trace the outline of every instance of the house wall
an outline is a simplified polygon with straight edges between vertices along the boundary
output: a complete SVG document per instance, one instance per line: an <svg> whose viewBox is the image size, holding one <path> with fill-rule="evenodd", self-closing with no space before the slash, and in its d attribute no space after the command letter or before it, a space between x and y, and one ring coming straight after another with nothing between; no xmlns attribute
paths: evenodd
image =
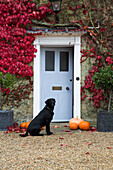
<svg viewBox="0 0 113 170"><path fill-rule="evenodd" d="M97 117L97 111L93 106L93 104L91 100L90 102L86 96L86 100L85 98L84 101L81 102L81 115L82 119L89 121L92 125L96 125ZM81 64L81 86L84 85L84 80L86 75L88 75L88 69L89 71L88 67L90 67L90 65L88 61L87 61ZM86 93L86 95L88 94L89 96L88 90Z"/></svg>
<svg viewBox="0 0 113 170"><path fill-rule="evenodd" d="M91 125L96 125L97 123L97 109L93 107L93 104L91 100L90 102L86 96L86 99L85 100L81 102L81 115L82 119L89 121ZM81 86L84 86L85 75L86 77L88 74L89 69L91 68L91 64L93 60L92 60L88 58L85 62L81 63ZM86 43L85 39L87 38L86 36L88 35L84 35L83 37L82 35L81 49L85 49L86 47ZM86 95L90 95L87 90Z"/></svg>
<svg viewBox="0 0 113 170"><path fill-rule="evenodd" d="M31 92L29 99L27 99L24 101L22 101L20 107L16 108L16 107L11 108L13 109L9 108L7 107L9 106L5 106L4 105L3 110L9 110L9 109L13 110L14 114L14 122L17 122L19 125L23 122L28 122L32 120L33 116L33 92Z"/></svg>
<svg viewBox="0 0 113 170"><path fill-rule="evenodd" d="M27 122L31 120L32 120L33 116L33 92L31 92L30 97L30 99L26 99L25 102L22 102L20 107L18 108L13 108L14 112L14 122L18 122L19 124L23 122ZM86 98L84 102L83 100L81 103L81 117L85 120L89 121L91 124L92 125L96 125L96 121L97 113L96 108L95 110L91 102ZM90 67L90 62L92 62L88 60L86 61L85 62L81 64L81 85L84 85L84 81L85 77L88 73L88 71ZM82 40L81 45L82 43L81 49L85 48L85 38L83 35ZM9 109L6 107L4 107L4 109ZM33 62L32 65L33 67Z"/></svg>

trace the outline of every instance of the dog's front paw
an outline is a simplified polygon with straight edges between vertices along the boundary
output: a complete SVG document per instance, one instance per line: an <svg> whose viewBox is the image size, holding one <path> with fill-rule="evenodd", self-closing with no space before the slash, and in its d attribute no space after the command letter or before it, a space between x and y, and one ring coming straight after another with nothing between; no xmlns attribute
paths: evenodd
<svg viewBox="0 0 113 170"><path fill-rule="evenodd" d="M47 132L47 135L52 135L54 133L52 132Z"/></svg>

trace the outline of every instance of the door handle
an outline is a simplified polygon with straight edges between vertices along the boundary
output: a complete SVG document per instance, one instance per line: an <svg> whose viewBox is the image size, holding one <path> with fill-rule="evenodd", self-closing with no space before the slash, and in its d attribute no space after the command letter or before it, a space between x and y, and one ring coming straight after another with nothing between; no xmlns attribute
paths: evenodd
<svg viewBox="0 0 113 170"><path fill-rule="evenodd" d="M66 90L69 90L69 87L66 87Z"/></svg>
<svg viewBox="0 0 113 170"><path fill-rule="evenodd" d="M78 77L76 77L76 80L79 81L81 79Z"/></svg>

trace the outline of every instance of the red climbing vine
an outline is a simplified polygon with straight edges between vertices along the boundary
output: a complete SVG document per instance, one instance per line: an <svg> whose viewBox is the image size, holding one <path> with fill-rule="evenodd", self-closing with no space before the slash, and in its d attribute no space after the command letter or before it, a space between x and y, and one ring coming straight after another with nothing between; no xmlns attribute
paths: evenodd
<svg viewBox="0 0 113 170"><path fill-rule="evenodd" d="M35 38L31 35L27 33L27 29L31 29L31 24L33 19L42 20L48 21L47 16L51 14L52 10L49 8L51 4L42 4L44 5L40 6L37 8L35 2L34 4L31 0L0 0L0 86L1 102L6 103L15 104L17 107L20 100L21 102L21 99L25 99L29 96L31 89L32 83L31 78L33 75L33 69L31 65L30 64L35 56L36 50L33 45ZM25 80L26 78L27 85L22 84L22 81ZM20 84L15 83L18 81L19 82L20 80Z"/></svg>

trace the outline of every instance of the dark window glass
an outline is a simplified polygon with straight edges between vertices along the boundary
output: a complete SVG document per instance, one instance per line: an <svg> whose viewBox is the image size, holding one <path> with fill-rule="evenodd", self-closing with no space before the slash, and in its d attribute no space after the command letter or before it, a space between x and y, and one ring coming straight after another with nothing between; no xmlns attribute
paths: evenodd
<svg viewBox="0 0 113 170"><path fill-rule="evenodd" d="M60 52L60 71L69 71L69 52Z"/></svg>
<svg viewBox="0 0 113 170"><path fill-rule="evenodd" d="M46 51L45 54L45 71L54 71L55 61L55 52L53 51Z"/></svg>

